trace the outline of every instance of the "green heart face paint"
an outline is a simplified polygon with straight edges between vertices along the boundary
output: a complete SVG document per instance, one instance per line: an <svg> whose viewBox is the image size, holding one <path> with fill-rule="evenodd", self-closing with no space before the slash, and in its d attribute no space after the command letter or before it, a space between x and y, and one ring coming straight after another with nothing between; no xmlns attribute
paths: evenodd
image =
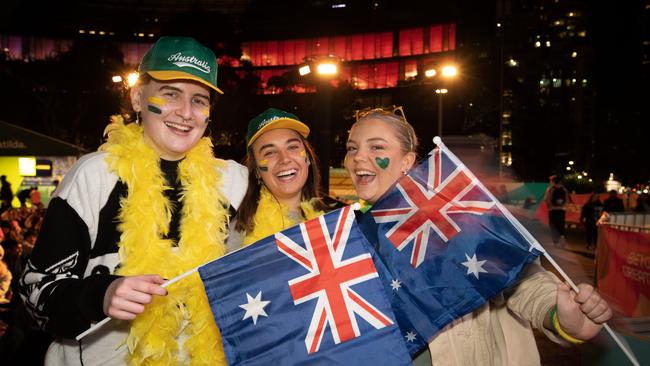
<svg viewBox="0 0 650 366"><path fill-rule="evenodd" d="M389 165L390 160L388 157L382 158L376 157L375 160L377 164L380 168L386 170Z"/></svg>
<svg viewBox="0 0 650 366"><path fill-rule="evenodd" d="M161 109L166 103L166 101L162 99L157 97L152 96L147 98L148 103L147 108L150 112L158 114L162 114L162 109Z"/></svg>

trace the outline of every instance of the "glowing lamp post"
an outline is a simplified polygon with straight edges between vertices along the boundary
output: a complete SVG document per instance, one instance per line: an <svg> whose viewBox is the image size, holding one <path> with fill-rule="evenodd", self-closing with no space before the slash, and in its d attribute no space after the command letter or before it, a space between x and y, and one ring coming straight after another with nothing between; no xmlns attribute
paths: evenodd
<svg viewBox="0 0 650 366"><path fill-rule="evenodd" d="M458 74L458 68L454 65L446 65L441 68L439 73L436 68L430 67L425 70L425 76L428 78L433 78L439 76L444 79L450 80L455 78ZM438 136L442 136L443 116L443 95L448 93L448 88L438 88L434 90L438 97Z"/></svg>
<svg viewBox="0 0 650 366"><path fill-rule="evenodd" d="M324 192L329 193L329 168L331 137L331 107L332 87L330 81L338 75L338 60L332 55L316 57L306 58L304 64L299 67L299 74L304 77L309 77L313 79L318 92L322 99L322 107L321 111L322 119L321 123L316 126L315 131L318 138L313 140L315 149L321 163L320 170L322 181L322 188ZM316 72L312 73L313 69Z"/></svg>
<svg viewBox="0 0 650 366"><path fill-rule="evenodd" d="M448 93L448 90L443 88L444 89L436 89L435 92L438 96L438 131L437 135L442 136L443 114L443 95Z"/></svg>

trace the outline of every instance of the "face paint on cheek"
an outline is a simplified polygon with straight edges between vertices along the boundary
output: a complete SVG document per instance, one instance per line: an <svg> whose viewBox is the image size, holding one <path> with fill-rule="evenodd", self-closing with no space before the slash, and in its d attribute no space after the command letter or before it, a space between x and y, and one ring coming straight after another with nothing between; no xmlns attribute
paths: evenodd
<svg viewBox="0 0 650 366"><path fill-rule="evenodd" d="M268 161L267 159L263 159L258 162L258 169L263 172L268 172Z"/></svg>
<svg viewBox="0 0 650 366"><path fill-rule="evenodd" d="M382 158L376 157L375 160L377 164L381 169L386 170L389 165L390 160L388 157Z"/></svg>
<svg viewBox="0 0 650 366"><path fill-rule="evenodd" d="M203 113L205 116L206 117L205 122L206 124L210 122L210 117L209 119L210 114L210 110L211 109L207 108L203 111Z"/></svg>
<svg viewBox="0 0 650 366"><path fill-rule="evenodd" d="M309 158L307 156L306 150L302 150L299 152L299 156L303 158L304 158L305 162L309 165L310 163Z"/></svg>
<svg viewBox="0 0 650 366"><path fill-rule="evenodd" d="M147 98L148 103L149 103L147 107L150 112L158 114L162 114L162 110L161 108L165 106L166 102L166 101L160 98L151 96Z"/></svg>

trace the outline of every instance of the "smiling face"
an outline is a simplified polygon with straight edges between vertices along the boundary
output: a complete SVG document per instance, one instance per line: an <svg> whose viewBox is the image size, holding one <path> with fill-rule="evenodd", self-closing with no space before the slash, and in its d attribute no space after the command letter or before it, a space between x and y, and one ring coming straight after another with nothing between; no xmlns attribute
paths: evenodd
<svg viewBox="0 0 650 366"><path fill-rule="evenodd" d="M399 139L393 126L383 121L376 119L362 119L353 126L350 132L347 144L347 152L345 160L345 166L352 179L357 195L362 199L372 204L376 202L413 164L415 160L415 154L411 152L405 153L400 144Z"/></svg>
<svg viewBox="0 0 650 366"><path fill-rule="evenodd" d="M302 139L296 131L289 129L275 129L266 132L256 139L251 147L257 168L257 173L269 190L279 201L293 210L297 209L301 199L302 189L306 182L309 174L309 159Z"/></svg>
<svg viewBox="0 0 650 366"><path fill-rule="evenodd" d="M162 159L173 161L182 159L197 143L203 135L207 125L206 121L209 116L210 102L210 93L208 88L199 83L190 81L159 81L153 79L132 89L131 98L133 109L140 114L144 128L145 141L156 150Z"/></svg>

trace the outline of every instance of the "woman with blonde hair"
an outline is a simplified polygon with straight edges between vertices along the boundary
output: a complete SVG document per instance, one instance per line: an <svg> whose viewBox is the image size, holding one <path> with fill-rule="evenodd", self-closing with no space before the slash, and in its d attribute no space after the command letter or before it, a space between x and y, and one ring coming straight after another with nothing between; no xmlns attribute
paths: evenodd
<svg viewBox="0 0 650 366"><path fill-rule="evenodd" d="M461 365L471 364L480 365L540 365L540 360L531 326L541 331L554 342L563 344L580 343L596 336L613 312L591 285L579 284L579 294L571 290L551 273L543 269L538 262L532 262L520 276L518 283L500 293L472 312L455 320L429 341L432 364ZM393 185L398 179L412 168L416 160L417 138L411 126L399 116L383 111L372 111L355 123L349 131L345 164L360 199L366 202L368 207L377 202ZM553 326L552 318L559 320L558 327Z"/></svg>

